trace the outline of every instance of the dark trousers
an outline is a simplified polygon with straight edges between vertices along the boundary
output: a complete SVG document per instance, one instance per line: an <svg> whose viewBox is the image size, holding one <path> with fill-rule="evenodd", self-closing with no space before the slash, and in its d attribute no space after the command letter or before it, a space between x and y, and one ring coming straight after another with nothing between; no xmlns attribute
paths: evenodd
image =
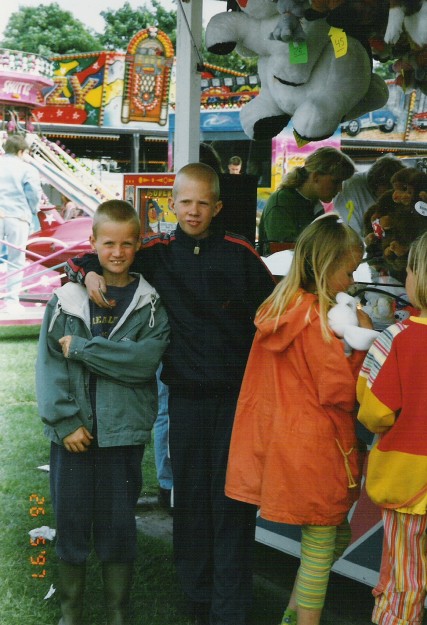
<svg viewBox="0 0 427 625"><path fill-rule="evenodd" d="M225 478L230 440L238 392L228 390L221 393L186 394L170 387L169 407L170 423L170 448L174 487L173 538L175 563L184 592L192 602L205 602L211 606L211 625L243 625L251 602L252 590L252 568L256 507L227 498L224 493Z"/></svg>
<svg viewBox="0 0 427 625"><path fill-rule="evenodd" d="M59 445L51 442L50 476L52 503L55 514L57 531L56 550L58 557L71 564L80 564L86 560L90 552L92 533L95 552L102 562L132 562L136 555L136 531L135 508L142 484L141 464L145 446L131 446L99 448L94 440L86 453L71 453Z"/></svg>

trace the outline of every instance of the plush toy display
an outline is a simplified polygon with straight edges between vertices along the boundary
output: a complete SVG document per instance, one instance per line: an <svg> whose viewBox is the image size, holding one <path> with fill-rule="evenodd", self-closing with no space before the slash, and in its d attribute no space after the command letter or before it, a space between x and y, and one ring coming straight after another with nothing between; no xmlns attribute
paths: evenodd
<svg viewBox="0 0 427 625"><path fill-rule="evenodd" d="M385 193L365 215L366 238L368 263L375 265L377 269L383 269L398 280L404 283L406 274L406 267L408 254L411 243L427 229L427 205L423 200L427 186L427 174L415 168L408 167L396 172L391 179L393 191Z"/></svg>
<svg viewBox="0 0 427 625"><path fill-rule="evenodd" d="M359 327L358 316L357 318L356 308L358 304L358 300L346 293L341 292L336 295L336 300L337 304L328 312L328 318L329 326L337 337L344 339L344 343L352 349L361 350L368 350L373 342L379 335L377 331ZM348 353L348 348L345 352Z"/></svg>
<svg viewBox="0 0 427 625"><path fill-rule="evenodd" d="M397 43L404 29L407 33L415 45L421 46L427 43L427 2L424 0L390 0L390 6L389 17L386 31L384 37L385 43Z"/></svg>
<svg viewBox="0 0 427 625"><path fill-rule="evenodd" d="M312 21L300 20L306 39L303 50L294 47L294 42L287 43L269 38L276 28L280 15L278 4L269 0L237 0L243 12L229 12L216 14L208 24L206 31L206 46L212 53L227 54L236 47L240 54L258 54L258 70L262 86L259 95L245 105L241 110L241 121L244 131L250 138L259 139L273 138L292 120L295 136L303 142L321 140L332 135L343 120L356 118L365 113L383 107L388 99L388 89L383 79L371 72L371 61L365 47L354 37L346 36L346 53L339 56L331 43L330 26L325 18ZM297 58L302 54L304 58Z"/></svg>
<svg viewBox="0 0 427 625"><path fill-rule="evenodd" d="M419 316L420 311L412 306L409 301L403 286L399 286L393 285L393 281L369 287L373 290L363 292L364 305L361 307L371 318L375 328L378 330L382 330L391 325L397 321L403 321L412 316Z"/></svg>
<svg viewBox="0 0 427 625"><path fill-rule="evenodd" d="M393 191L391 190L381 195L374 204L364 213L364 230L366 249L367 262L379 272L385 271L382 244L382 240L385 236L386 230L390 229L390 220L392 215L397 212L399 206L393 199Z"/></svg>
<svg viewBox="0 0 427 625"><path fill-rule="evenodd" d="M397 75L395 82L405 90L408 88L419 88L423 93L427 95L427 45L420 48L411 49L394 62L392 66ZM427 30L427 16L426 18L426 32Z"/></svg>
<svg viewBox="0 0 427 625"><path fill-rule="evenodd" d="M394 315L394 311L391 298L379 292L371 291L365 291L364 296L365 303L362 307L362 310L368 314L373 322L375 327L381 328L392 324L395 320Z"/></svg>

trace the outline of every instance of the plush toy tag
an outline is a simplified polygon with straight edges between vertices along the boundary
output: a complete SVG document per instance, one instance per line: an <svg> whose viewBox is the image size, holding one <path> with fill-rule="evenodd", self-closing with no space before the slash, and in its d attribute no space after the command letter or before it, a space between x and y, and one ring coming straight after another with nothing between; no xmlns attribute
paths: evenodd
<svg viewBox="0 0 427 625"><path fill-rule="evenodd" d="M349 223L354 213L355 207L354 202L351 200L350 200L346 203L345 207L348 213L348 223Z"/></svg>
<svg viewBox="0 0 427 625"><path fill-rule="evenodd" d="M419 201L415 203L415 209L419 214L423 216L427 216L427 203L422 201Z"/></svg>
<svg viewBox="0 0 427 625"><path fill-rule="evenodd" d="M291 41L289 44L289 55L291 64L302 64L308 62L308 52L307 43L304 41L299 42Z"/></svg>
<svg viewBox="0 0 427 625"><path fill-rule="evenodd" d="M331 27L328 34L329 34L336 58L339 58L347 54L347 47L348 47L346 34L341 28Z"/></svg>

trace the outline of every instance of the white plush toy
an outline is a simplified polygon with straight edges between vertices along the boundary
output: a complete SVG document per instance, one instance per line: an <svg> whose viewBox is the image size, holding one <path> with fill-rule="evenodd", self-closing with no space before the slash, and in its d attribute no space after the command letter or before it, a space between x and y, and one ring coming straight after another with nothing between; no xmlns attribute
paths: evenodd
<svg viewBox="0 0 427 625"><path fill-rule="evenodd" d="M295 41L305 41L306 35L301 25L301 19L304 15L305 10L311 5L307 0L277 0L277 7L281 16L276 25L273 31L270 35L270 38L276 40L280 40L284 42Z"/></svg>
<svg viewBox="0 0 427 625"><path fill-rule="evenodd" d="M427 1L423 0L420 4L418 10L414 10L414 3L402 0L398 2L395 1L390 3L389 17L386 32L384 36L384 42L393 44L397 43L401 35L403 29L405 29L414 43L418 46L422 46L427 44Z"/></svg>
<svg viewBox="0 0 427 625"><path fill-rule="evenodd" d="M388 100L388 89L383 79L372 73L370 60L364 47L357 39L347 36L347 53L337 58L329 35L330 27L324 18L309 22L302 18L301 23L306 37L307 59L301 63L294 63L290 53L293 42L287 43L269 38L276 28L280 15L277 3L270 0L237 0L242 12L224 12L211 17L206 30L206 47L212 52L219 54L229 54L235 47L240 54L258 55L258 71L262 85L259 95L242 107L240 117L244 131L250 139L265 139L275 137L291 120L298 140L300 138L306 142L320 140L331 136L343 120L356 118L365 113L383 107Z"/></svg>
<svg viewBox="0 0 427 625"><path fill-rule="evenodd" d="M377 328L378 327L382 329L394 323L395 319L390 297L381 294L374 291L366 291L363 298L366 300L366 304L362 308L371 318Z"/></svg>
<svg viewBox="0 0 427 625"><path fill-rule="evenodd" d="M356 311L358 300L343 292L339 292L336 297L337 304L328 312L328 318L329 326L337 337L345 339L343 340L350 348L363 351L368 350L373 342L379 335L377 331L359 327L358 317Z"/></svg>

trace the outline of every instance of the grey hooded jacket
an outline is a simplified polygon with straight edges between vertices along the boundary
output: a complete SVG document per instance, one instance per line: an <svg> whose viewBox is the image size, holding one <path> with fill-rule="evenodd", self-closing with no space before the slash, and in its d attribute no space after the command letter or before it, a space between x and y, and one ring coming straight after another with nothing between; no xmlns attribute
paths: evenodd
<svg viewBox="0 0 427 625"><path fill-rule="evenodd" d="M94 421L89 393L89 376L91 372L97 375L96 405L98 444L103 447L145 444L150 440L150 432L157 415L157 387L155 374L169 341L169 326L166 313L154 288L138 274L139 284L131 303L108 337L93 337L90 330L89 301L85 288L79 285L68 283L56 291L47 306L41 330L36 367L36 390L39 414L45 426L45 435L56 443L61 445L64 438L82 425L92 432ZM59 339L67 334L72 336L68 359L63 356Z"/></svg>

